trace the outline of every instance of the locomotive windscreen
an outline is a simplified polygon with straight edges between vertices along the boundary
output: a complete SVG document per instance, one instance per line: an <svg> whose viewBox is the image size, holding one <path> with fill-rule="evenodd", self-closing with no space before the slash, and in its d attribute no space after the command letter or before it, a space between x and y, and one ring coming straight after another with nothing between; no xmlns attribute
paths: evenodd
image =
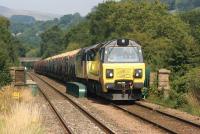
<svg viewBox="0 0 200 134"><path fill-rule="evenodd" d="M123 62L130 63L134 62L134 63L138 62L142 62L141 60L142 54L141 49L137 47L109 47L105 52L105 57L107 58L107 62Z"/></svg>

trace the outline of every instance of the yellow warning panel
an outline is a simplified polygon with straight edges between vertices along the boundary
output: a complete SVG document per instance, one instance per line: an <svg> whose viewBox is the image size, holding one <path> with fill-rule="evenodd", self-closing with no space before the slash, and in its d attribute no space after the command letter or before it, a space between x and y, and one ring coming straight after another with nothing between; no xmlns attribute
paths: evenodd
<svg viewBox="0 0 200 134"><path fill-rule="evenodd" d="M13 91L12 97L15 99L20 99L20 92L15 91L14 93Z"/></svg>

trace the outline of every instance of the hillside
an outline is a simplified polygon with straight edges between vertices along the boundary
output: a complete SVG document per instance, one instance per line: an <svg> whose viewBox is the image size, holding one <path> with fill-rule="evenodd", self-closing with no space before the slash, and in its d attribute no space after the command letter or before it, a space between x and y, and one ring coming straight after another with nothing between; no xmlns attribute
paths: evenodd
<svg viewBox="0 0 200 134"><path fill-rule="evenodd" d="M27 51L27 55L30 56L35 56L39 55L41 39L40 35L45 31L52 28L52 27L56 26L63 31L65 31L82 21L84 18L80 16L79 12L74 14L71 14L65 15L58 19L51 20L45 21L37 21L34 17L30 16L20 15L15 15L10 18L10 24L11 24L10 28L13 35L18 39L19 39L22 44L23 44Z"/></svg>
<svg viewBox="0 0 200 134"><path fill-rule="evenodd" d="M168 4L169 11L170 10L174 10L185 11L192 10L192 9L200 7L200 0L159 0L162 2Z"/></svg>
<svg viewBox="0 0 200 134"><path fill-rule="evenodd" d="M12 16L11 16L10 20L12 23L16 23L27 24L32 24L36 22L35 18L31 16L21 15L14 15Z"/></svg>
<svg viewBox="0 0 200 134"><path fill-rule="evenodd" d="M1 16L5 16L5 17L9 18L14 15L25 15L34 17L36 20L40 20L44 21L49 20L54 20L52 19L61 17L61 15L46 13L34 11L22 10L11 9L3 6L0 6L0 14Z"/></svg>

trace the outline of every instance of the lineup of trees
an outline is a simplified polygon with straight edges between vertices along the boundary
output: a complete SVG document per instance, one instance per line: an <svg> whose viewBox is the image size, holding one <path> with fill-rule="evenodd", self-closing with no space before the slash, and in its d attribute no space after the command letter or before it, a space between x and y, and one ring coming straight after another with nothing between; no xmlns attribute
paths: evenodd
<svg viewBox="0 0 200 134"><path fill-rule="evenodd" d="M8 71L9 73L8 67L12 65L17 64L17 57L24 53L24 49L22 45L21 45L19 41L12 36L10 31L9 30L10 23L9 20L3 17L0 17L0 87L1 87L11 81Z"/></svg>
<svg viewBox="0 0 200 134"><path fill-rule="evenodd" d="M88 20L87 16L86 18L81 17L79 13L74 14L65 15L59 19L57 19L46 21L36 21L32 16L16 15L12 16L10 20L11 22L11 30L16 36L20 41L25 49L26 55L27 56L39 56L46 57L52 55L61 51L55 52L58 50L54 50L51 52L46 52L42 50L46 47L47 47L47 51L51 50L51 44L48 48L48 45L45 45L46 41L46 38L44 42L42 38L40 37L41 33L44 33L52 31L52 27L57 26L59 30L62 30L64 35L74 33L68 30L75 26L79 27L83 26L85 28L77 28L77 30L89 29L87 24L82 21L86 21ZM159 0L163 3L165 3L169 6L165 8L167 9L172 10L185 10L194 8L199 6L199 4L198 0ZM63 40L67 41L62 43L63 44L57 44L62 46L62 48L64 47L68 50L74 49L73 48L70 44L68 48L66 48L66 47L68 43L67 42L68 39L64 38ZM87 38L88 34L84 32L86 31L81 32L77 31L76 34L79 34L79 43L82 39L81 40L80 36L83 38ZM74 42L70 42L77 48L80 46ZM90 44L90 38L88 38L88 42L86 42L86 44ZM148 0L148 2L155 2L155 0ZM48 36L48 34L43 34L42 37L44 38L44 35ZM96 10L94 7L93 12ZM77 26L80 22L81 22L81 24ZM41 47L39 46L42 45Z"/></svg>
<svg viewBox="0 0 200 134"><path fill-rule="evenodd" d="M36 21L32 16L16 15L12 16L9 21L7 18L3 17L0 16L0 87L4 86L5 85L11 81L11 79L9 73L9 67L18 65L18 57L33 56L40 56L40 51L42 54L45 49L44 56L49 56L55 54L59 51L65 48L60 46L58 46L63 43L62 42L64 31L83 20L79 13L74 13L76 14L71 15L73 14L66 15L60 18L61 19L57 19L46 21ZM44 43L43 49L40 49L40 46L42 46L41 39L47 41L46 44ZM48 32L53 32L53 34L47 34L45 33L50 33ZM59 34L56 36L54 36L54 33ZM48 40L45 36L50 37ZM49 48L54 48L53 52L52 49L47 49ZM43 31L47 30L47 32L42 33L44 32ZM51 38L51 41L48 41L50 38ZM55 44L59 44L59 45L55 46ZM49 50L50 52L47 51Z"/></svg>
<svg viewBox="0 0 200 134"><path fill-rule="evenodd" d="M39 35L43 33L45 30L50 31L48 30L55 26L56 26L63 31L67 30L68 28L73 26L80 22L83 18L81 17L79 13L74 13L76 14L71 14L65 15L59 19L55 18L57 19L46 21L38 21L34 19L34 17L22 15L15 15L10 18L11 27L10 25L10 27L11 31L22 44L24 47L26 51L26 56L28 56L35 57L40 56L40 50L41 38Z"/></svg>
<svg viewBox="0 0 200 134"><path fill-rule="evenodd" d="M96 43L102 41L121 37L133 39L139 42L143 47L144 51L144 55L147 63L155 70L159 68L168 68L181 75L185 74L189 68L199 65L198 56L199 49L198 40L198 31L195 25L189 26L186 18L186 21L184 18L192 17L189 13L187 17L185 13L180 14L172 14L167 10L167 6L157 1L155 2L150 2L142 1L142 2L127 0L122 0L121 2L117 2L111 1L101 4L97 7L90 13L84 21L73 27L65 32L62 32L59 28L55 27L48 30L42 34L42 48L41 52L44 57L57 53L61 52L64 48L68 50L70 49L88 46ZM43 48L47 48L48 44L54 44L49 46L48 50ZM57 50L53 47L58 47ZM199 15L197 12L197 16ZM195 16L193 18L197 17Z"/></svg>

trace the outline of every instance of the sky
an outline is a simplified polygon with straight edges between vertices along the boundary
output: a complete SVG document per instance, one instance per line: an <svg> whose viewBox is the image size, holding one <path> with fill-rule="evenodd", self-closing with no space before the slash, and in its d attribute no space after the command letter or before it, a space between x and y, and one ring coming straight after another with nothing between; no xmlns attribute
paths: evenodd
<svg viewBox="0 0 200 134"><path fill-rule="evenodd" d="M58 14L62 15L67 14L78 12L82 15L84 15L84 16L91 11L91 9L99 3L103 2L103 0L0 0L0 4L1 6L5 6L9 8L15 9L26 10L37 11L49 13Z"/></svg>

